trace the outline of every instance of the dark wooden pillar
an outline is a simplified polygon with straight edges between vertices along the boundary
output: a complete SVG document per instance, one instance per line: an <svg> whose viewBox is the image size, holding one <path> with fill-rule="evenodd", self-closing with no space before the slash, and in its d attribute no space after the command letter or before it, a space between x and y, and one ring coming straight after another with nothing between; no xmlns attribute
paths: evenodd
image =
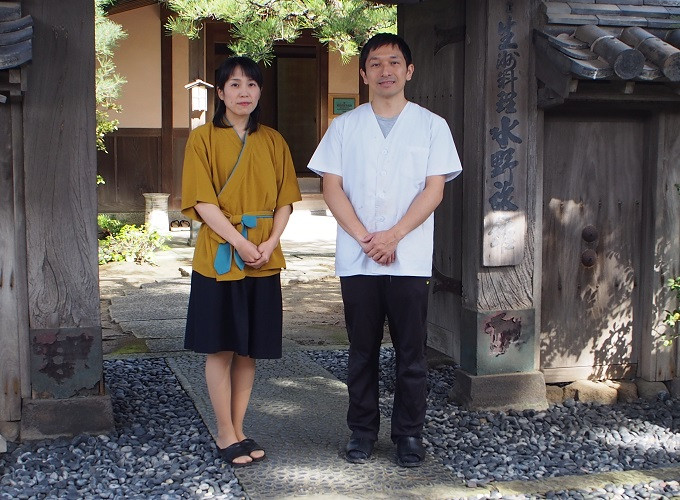
<svg viewBox="0 0 680 500"><path fill-rule="evenodd" d="M161 154L160 177L158 184L162 193L173 193L179 191L174 188L173 163L174 152L173 131L173 75L172 71L173 61L172 36L165 26L170 16L169 9L162 3L160 4L161 38L161 94L162 98L161 105ZM174 200L171 200L174 209L175 207Z"/></svg>
<svg viewBox="0 0 680 500"><path fill-rule="evenodd" d="M46 2L39 0L27 0L21 3L25 14L30 14L34 21L33 61L29 68L24 106L25 198L31 395L23 400L21 438L28 439L85 432L101 432L113 426L110 398L105 395L102 372L101 328L99 303L96 214L97 210L96 183L94 68L94 6L92 0L74 0L67 2Z"/></svg>
<svg viewBox="0 0 680 500"><path fill-rule="evenodd" d="M462 301L460 347L460 363L462 368L455 397L472 407L546 407L543 375L537 371L538 352L537 303L540 299L540 228L537 206L541 187L536 151L536 128L537 118L535 78L533 73L532 14L537 12L534 0L467 1L466 15L465 122L464 159L462 269Z"/></svg>
<svg viewBox="0 0 680 500"><path fill-rule="evenodd" d="M28 324L25 233L24 203L22 122L21 103L23 78L21 69L10 69L0 73L0 85L4 102L0 104L0 390L0 451L4 451L3 436L11 441L18 437L21 414L21 397L29 394L28 355Z"/></svg>

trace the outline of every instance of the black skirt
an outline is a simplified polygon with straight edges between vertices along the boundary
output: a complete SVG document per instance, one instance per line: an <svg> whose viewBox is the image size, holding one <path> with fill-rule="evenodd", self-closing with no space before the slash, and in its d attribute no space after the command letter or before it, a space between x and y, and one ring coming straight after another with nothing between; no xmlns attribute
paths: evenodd
<svg viewBox="0 0 680 500"><path fill-rule="evenodd" d="M233 351L240 355L258 359L276 359L282 357L282 301L280 279L280 274L264 277L249 277L233 281L218 281L204 276L194 271L192 275L184 347L195 352L211 354L223 351Z"/></svg>

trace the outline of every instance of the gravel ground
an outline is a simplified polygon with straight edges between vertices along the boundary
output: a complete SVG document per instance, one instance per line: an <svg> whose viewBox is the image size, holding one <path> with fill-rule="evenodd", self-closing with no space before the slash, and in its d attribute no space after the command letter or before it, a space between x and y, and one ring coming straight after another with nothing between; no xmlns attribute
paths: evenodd
<svg viewBox="0 0 680 500"><path fill-rule="evenodd" d="M60 439L17 445L9 443L8 453L0 455L0 498L245 498L244 494L231 469L218 459L213 441L194 406L163 359L104 361L105 374L112 398L116 427L113 433L97 436L80 435L72 439ZM470 412L446 401L454 368L446 366L429 371L429 406L424 434L428 450L470 486L481 486L493 481L528 480L583 473L662 467L680 463L680 401L671 399L612 406L601 406L570 401L541 412ZM680 498L679 481L655 482L632 485L606 485L601 489L548 492L545 496L481 496L476 498L528 499L533 498ZM394 354L391 348L381 350L381 411L389 417L394 387ZM346 379L346 351L308 351L312 358L342 380Z"/></svg>
<svg viewBox="0 0 680 500"><path fill-rule="evenodd" d="M213 440L190 399L182 389L164 359L104 361L104 372L111 395L115 420L115 429L111 434L95 436L80 435L72 439L60 439L17 445L9 444L7 453L0 455L0 498L136 498L245 498L244 494L230 467L219 460Z"/></svg>
<svg viewBox="0 0 680 500"><path fill-rule="evenodd" d="M545 411L474 412L465 410L446 399L454 377L454 366L444 366L428 371L428 408L423 438L428 450L470 486L483 486L493 481L530 480L567 475L612 471L651 469L680 463L680 400L672 399L637 402L612 406L580 403L570 400L561 405L554 405ZM680 486L676 480L668 483L659 481L643 485L609 486L603 490L552 492L548 498L671 498L680 496ZM380 413L389 417L393 400L395 359L393 348L381 348ZM347 351L307 351L311 357L341 380L346 381Z"/></svg>

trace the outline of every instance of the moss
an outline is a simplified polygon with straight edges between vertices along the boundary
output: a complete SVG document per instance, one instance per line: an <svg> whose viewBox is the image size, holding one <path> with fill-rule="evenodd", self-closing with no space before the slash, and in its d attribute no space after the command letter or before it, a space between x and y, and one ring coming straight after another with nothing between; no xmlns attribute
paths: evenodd
<svg viewBox="0 0 680 500"><path fill-rule="evenodd" d="M151 352L143 339L133 339L117 349L111 353L112 355L135 354L146 353Z"/></svg>

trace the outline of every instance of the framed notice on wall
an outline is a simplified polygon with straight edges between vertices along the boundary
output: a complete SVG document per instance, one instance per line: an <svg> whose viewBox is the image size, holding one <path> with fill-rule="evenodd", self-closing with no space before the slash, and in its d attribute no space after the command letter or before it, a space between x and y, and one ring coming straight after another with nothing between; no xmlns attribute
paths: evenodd
<svg viewBox="0 0 680 500"><path fill-rule="evenodd" d="M328 98L329 98L328 108L330 117L336 117L357 107L359 97L358 94L329 94Z"/></svg>

